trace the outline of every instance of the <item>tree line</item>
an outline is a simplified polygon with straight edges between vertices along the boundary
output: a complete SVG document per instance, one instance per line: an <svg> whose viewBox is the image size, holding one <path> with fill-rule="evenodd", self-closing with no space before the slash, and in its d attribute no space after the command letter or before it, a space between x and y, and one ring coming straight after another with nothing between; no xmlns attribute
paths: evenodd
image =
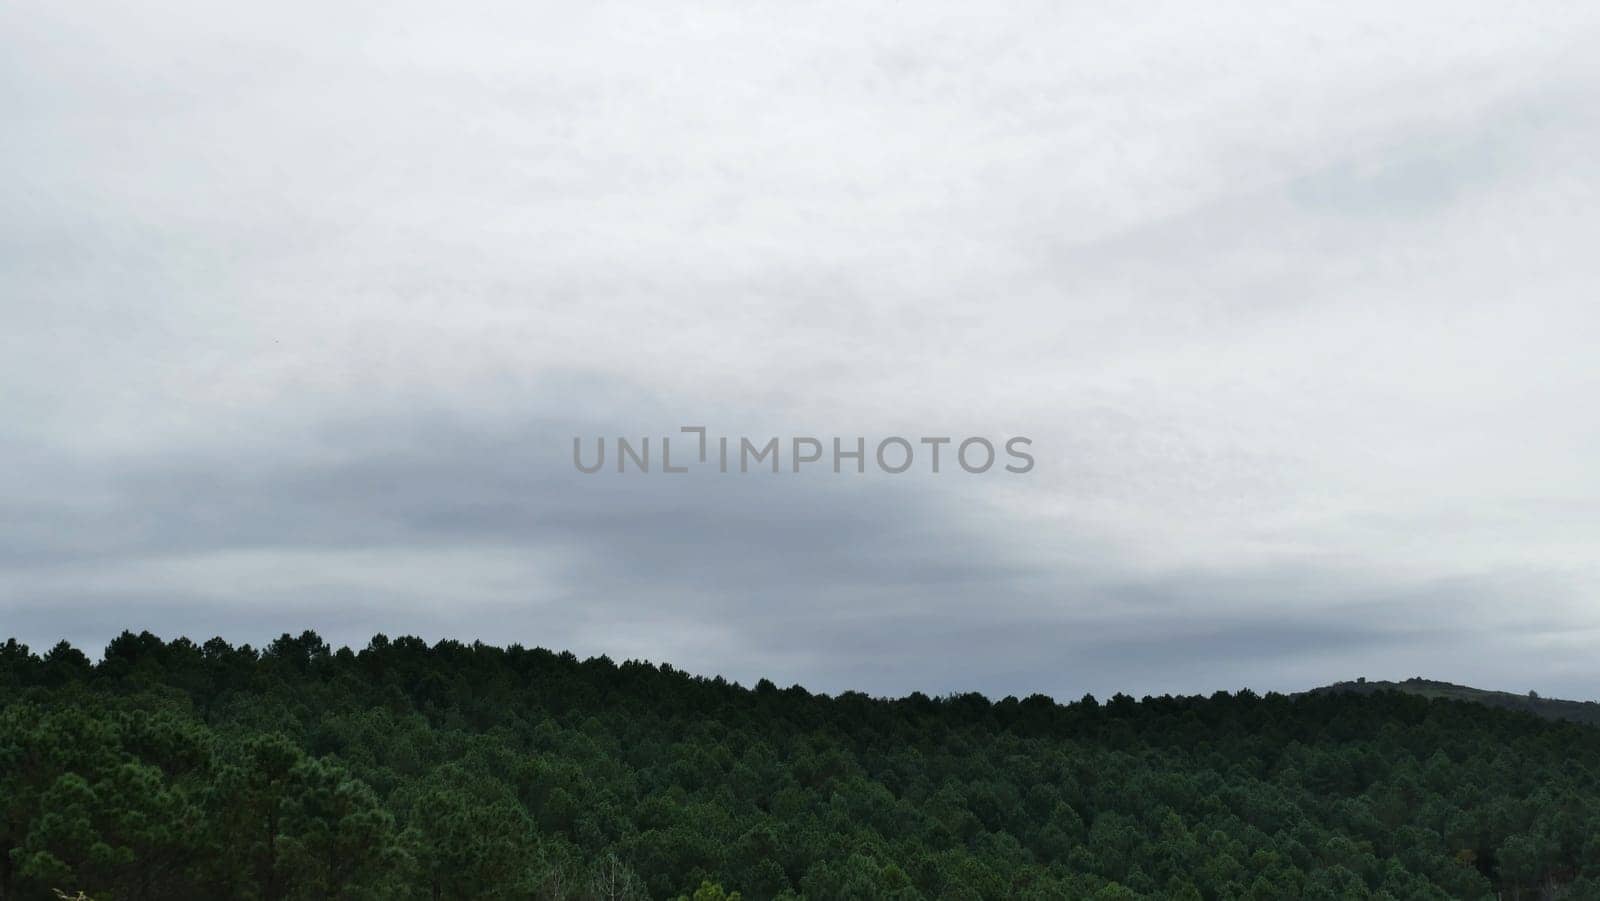
<svg viewBox="0 0 1600 901"><path fill-rule="evenodd" d="M914 695L893 700L695 677L670 666L532 649L376 636L361 650L335 649L311 631L255 647L122 633L97 662L65 642L39 655L14 640L0 646L0 900L69 897L88 899L745 899L1334 899L1600 898L1600 730L1477 705L1390 692L1084 699Z"/></svg>

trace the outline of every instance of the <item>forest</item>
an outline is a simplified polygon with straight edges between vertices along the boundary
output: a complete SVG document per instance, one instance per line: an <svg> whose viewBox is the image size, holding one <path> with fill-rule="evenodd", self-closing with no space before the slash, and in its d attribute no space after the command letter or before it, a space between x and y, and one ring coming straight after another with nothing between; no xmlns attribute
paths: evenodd
<svg viewBox="0 0 1600 901"><path fill-rule="evenodd" d="M334 648L309 631L256 647L123 633L97 659L64 643L39 653L13 640L0 646L0 899L177 899L802 899L1493 899L1600 898L1600 730L1456 700L1384 691L1057 700L973 695L887 699L696 677L674 667L528 648L376 636L363 649Z"/></svg>

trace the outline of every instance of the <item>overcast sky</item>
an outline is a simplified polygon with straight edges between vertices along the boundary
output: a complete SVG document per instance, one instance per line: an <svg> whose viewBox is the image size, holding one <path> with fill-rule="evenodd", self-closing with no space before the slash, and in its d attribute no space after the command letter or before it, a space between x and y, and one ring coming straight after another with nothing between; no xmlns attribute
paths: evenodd
<svg viewBox="0 0 1600 901"><path fill-rule="evenodd" d="M1600 5L1469 3L760 3L19 3L0 6L0 630L42 649L63 637L94 651L123 628L254 643L307 628L359 648L375 632L547 646L830 691L1097 694L1299 689L1343 678L1431 678L1583 698L1600 698L1600 305ZM732 436L1030 436L1037 466L1028 473L580 475L571 438L674 435L685 424Z"/></svg>

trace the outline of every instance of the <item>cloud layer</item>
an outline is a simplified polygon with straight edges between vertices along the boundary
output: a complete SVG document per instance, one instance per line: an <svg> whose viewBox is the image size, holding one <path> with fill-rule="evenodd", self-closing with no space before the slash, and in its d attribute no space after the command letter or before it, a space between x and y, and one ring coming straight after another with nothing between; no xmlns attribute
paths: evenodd
<svg viewBox="0 0 1600 901"><path fill-rule="evenodd" d="M1593 251L1600 228L1597 13L1573 4L1507 20L1492 4L1303 4L1125 10L1031 6L977 18L967 6L701 4L680 13L622 5L279 5L246 13L176 2L133 8L21 2L0 10L0 163L0 505L0 630L43 645L65 636L94 648L124 626L253 642L310 625L343 642L408 631L668 660L692 670L882 692L982 689L996 694L1294 689L1338 678L1418 675L1593 698L1600 531ZM1029 435L1040 464L1027 476L581 476L570 467L572 436L660 436L692 423L731 435Z"/></svg>

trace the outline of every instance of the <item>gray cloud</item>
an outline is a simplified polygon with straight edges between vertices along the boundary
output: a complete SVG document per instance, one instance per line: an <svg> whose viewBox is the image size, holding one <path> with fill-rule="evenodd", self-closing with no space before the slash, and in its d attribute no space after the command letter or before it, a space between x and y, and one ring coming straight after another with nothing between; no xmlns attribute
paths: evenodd
<svg viewBox="0 0 1600 901"><path fill-rule="evenodd" d="M789 474L580 474L569 463L570 437L638 433L627 422L663 422L660 410L643 406L626 422L534 416L513 426L467 422L446 412L325 424L225 453L79 461L77 487L95 502L57 504L39 529L8 529L9 589L0 594L10 629L42 646L64 635L91 646L124 627L204 638L213 632L259 643L281 631L315 627L337 641L359 644L374 631L518 642L672 661L750 681L765 674L823 689L1044 691L1189 690L1340 676L1348 663L1386 650L1398 656L1484 638L1425 619L1437 603L1465 612L1531 581L1464 580L1433 596L1388 597L1353 574L1301 565L1258 571L1133 574L1123 563L1097 557L1098 538L1055 529L1045 563L1020 551L1031 524L999 510L964 505L947 484L974 476Z"/></svg>
<svg viewBox="0 0 1600 901"><path fill-rule="evenodd" d="M680 13L622 6L281 4L247 11L174 1L140 9L24 2L0 8L0 161L13 176L0 182L0 626L39 645L64 635L93 648L124 625L256 641L310 625L351 643L377 631L531 642L836 689L1082 693L1299 687L1353 675L1416 675L1592 696L1600 441L1592 403L1597 168L1595 11L1574 5L1509 20L1490 4L1312 4L1229 15L1037 6L975 19L955 3L892 9L701 3ZM733 434L1029 434L1040 464L1027 478L582 477L567 463L572 435L658 435L696 421Z"/></svg>

